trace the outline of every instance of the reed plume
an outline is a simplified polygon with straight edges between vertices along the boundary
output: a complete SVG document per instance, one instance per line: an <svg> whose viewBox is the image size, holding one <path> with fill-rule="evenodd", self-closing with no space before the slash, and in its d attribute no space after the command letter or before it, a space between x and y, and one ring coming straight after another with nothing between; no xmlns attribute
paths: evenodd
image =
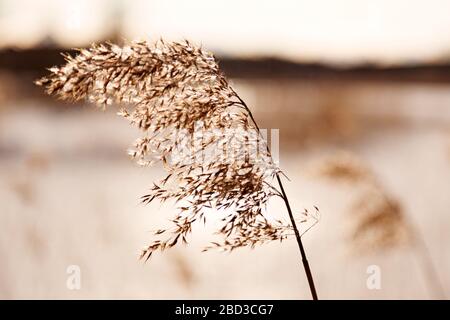
<svg viewBox="0 0 450 320"><path fill-rule="evenodd" d="M423 237L413 223L407 216L400 202L387 191L378 180L376 174L355 155L348 152L340 152L318 163L315 171L318 175L336 182L346 182L354 186L360 187L363 191L359 197L355 200L350 211L352 223L352 229L350 237L351 243L358 253L364 253L395 248L401 246L408 246L414 250L417 258L421 264L423 273L431 292L439 299L445 298L445 292Z"/></svg>
<svg viewBox="0 0 450 320"><path fill-rule="evenodd" d="M172 220L174 228L156 230L155 235L160 237L147 246L140 257L146 260L156 251L163 251L181 242L185 243L195 221L206 221L206 211L213 209L223 213L222 225L218 231L223 237L222 242L213 243L207 248L216 247L229 251L244 246L252 246L275 240L281 241L295 234L313 297L317 298L312 277L296 223L280 178L282 172L274 162L269 149L248 107L230 85L227 79L221 71L213 54L188 42L179 43L160 40L153 45L146 42L133 42L122 47L112 44L93 45L90 49L81 49L76 57L65 56L66 62L65 66L49 68L50 75L39 80L37 84L45 87L47 93L69 101L87 100L105 108L108 104L118 104L123 108L117 113L142 131L143 136L135 141L129 153L141 166L149 166L160 162L167 172L166 176L151 187L149 192L141 198L143 202L174 200L179 203L178 212ZM269 199L275 196L282 197L287 207L291 223L268 217L265 208ZM315 216L304 212L302 219ZM279 189L272 183L276 179L279 185Z"/></svg>

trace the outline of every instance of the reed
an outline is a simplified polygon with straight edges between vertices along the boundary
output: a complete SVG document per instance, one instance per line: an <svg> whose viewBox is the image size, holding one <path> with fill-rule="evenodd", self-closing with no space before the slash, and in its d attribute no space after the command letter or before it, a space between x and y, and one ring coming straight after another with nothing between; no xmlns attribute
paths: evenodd
<svg viewBox="0 0 450 320"><path fill-rule="evenodd" d="M330 179L335 182L346 182L355 187L362 190L361 195L353 202L349 217L352 222L352 227L349 238L352 246L359 254L377 251L384 251L402 246L411 248L421 266L421 270L430 292L436 299L446 299L446 294L425 240L416 225L407 215L400 202L388 192L372 169L355 155L349 152L339 152L319 162L314 171L318 176Z"/></svg>
<svg viewBox="0 0 450 320"><path fill-rule="evenodd" d="M172 219L173 227L155 230L156 239L143 250L141 258L147 260L157 251L162 251L181 243L186 243L194 223L200 221L206 223L208 211L212 209L222 214L222 224L217 233L222 236L222 241L213 243L205 249L218 248L227 251L277 240L281 241L289 237L295 237L299 247L303 264L313 298L317 299L313 278L297 224L309 219L316 219L316 215L305 212L298 217L294 216L281 179L282 171L274 162L268 147L249 108L232 87L220 68L213 54L188 42L179 43L160 40L154 44L143 42L132 42L122 47L107 43L80 50L76 57L65 55L66 65L50 68L50 75L39 80L37 84L45 87L47 93L69 101L87 100L104 108L112 103L122 106L118 114L142 131L142 137L135 141L129 153L141 166L148 166L161 163L168 174L161 180L153 184L148 193L141 198L143 202L175 200L178 204L178 211ZM271 197L280 197L285 203L288 213L289 221L271 218L266 211L266 205Z"/></svg>

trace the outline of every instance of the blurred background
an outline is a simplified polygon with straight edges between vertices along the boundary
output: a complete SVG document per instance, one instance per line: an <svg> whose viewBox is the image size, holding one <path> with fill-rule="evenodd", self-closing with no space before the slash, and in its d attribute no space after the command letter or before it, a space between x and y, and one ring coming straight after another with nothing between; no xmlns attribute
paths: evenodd
<svg viewBox="0 0 450 320"><path fill-rule="evenodd" d="M321 213L321 221L303 236L320 299L433 299L450 297L450 211L450 2L443 0L413 1L395 0L285 1L79 0L0 0L0 299L94 298L193 299L231 298L309 299L309 292L294 240L228 253L200 252L210 239L210 227L195 229L189 246L155 255L147 265L137 260L139 249L151 241L151 231L170 217L176 207L169 204L142 206L138 199L163 172L159 169L137 168L124 151L139 133L116 115L114 107L103 113L86 104L69 105L46 96L32 81L47 73L46 68L64 63L60 53L108 40L121 44L126 40L188 39L215 52L222 67L253 112L261 128L280 129L280 165L290 180L285 187L296 213L317 205ZM67 268L73 264L81 268L81 289L69 290ZM378 266L380 281L376 288L369 286L372 266ZM268 210L284 213L284 206L275 201Z"/></svg>

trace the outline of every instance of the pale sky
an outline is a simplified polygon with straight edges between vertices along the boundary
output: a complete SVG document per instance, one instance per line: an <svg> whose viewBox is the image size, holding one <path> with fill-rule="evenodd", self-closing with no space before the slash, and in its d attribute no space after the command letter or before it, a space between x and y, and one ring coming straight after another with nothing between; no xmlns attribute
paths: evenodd
<svg viewBox="0 0 450 320"><path fill-rule="evenodd" d="M120 26L124 37L128 39L155 39L161 36L168 39L178 39L187 38L223 55L242 56L275 56L298 61L360 62L368 60L386 63L433 60L450 54L450 1L442 0L285 0L228 0L224 1L204 0L65 0L0 0L0 45L33 46L48 36L65 46L81 46L106 36L112 29L115 23Z"/></svg>

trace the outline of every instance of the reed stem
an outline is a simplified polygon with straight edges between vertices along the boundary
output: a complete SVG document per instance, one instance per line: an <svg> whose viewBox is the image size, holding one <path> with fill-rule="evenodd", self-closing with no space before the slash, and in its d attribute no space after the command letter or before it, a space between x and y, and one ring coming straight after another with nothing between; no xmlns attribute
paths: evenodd
<svg viewBox="0 0 450 320"><path fill-rule="evenodd" d="M310 290L313 300L318 300L318 298L312 274L303 244L290 206L288 198L285 191L280 177L277 172L276 177L281 190L282 197L287 209L289 216L296 238L299 248L302 260L302 262L307 278ZM252 113L244 101L235 93L241 105L246 109L259 134L260 130L255 120ZM268 144L266 142L267 149L270 155L270 149Z"/></svg>
<svg viewBox="0 0 450 320"><path fill-rule="evenodd" d="M443 287L439 276L430 253L423 236L419 233L418 229L410 225L410 229L412 230L413 237L413 243L416 248L416 252L415 256L419 261L421 265L423 274L425 278L431 294L434 295L433 299L440 299L438 300L446 299L445 289Z"/></svg>
<svg viewBox="0 0 450 320"><path fill-rule="evenodd" d="M305 250L294 218L292 212L289 202L279 175L277 173L277 180L279 184L283 197L289 216L292 225L295 233L296 239L298 244L302 259L303 266L308 280L308 282L313 300L318 300L318 298L311 270L307 259Z"/></svg>

